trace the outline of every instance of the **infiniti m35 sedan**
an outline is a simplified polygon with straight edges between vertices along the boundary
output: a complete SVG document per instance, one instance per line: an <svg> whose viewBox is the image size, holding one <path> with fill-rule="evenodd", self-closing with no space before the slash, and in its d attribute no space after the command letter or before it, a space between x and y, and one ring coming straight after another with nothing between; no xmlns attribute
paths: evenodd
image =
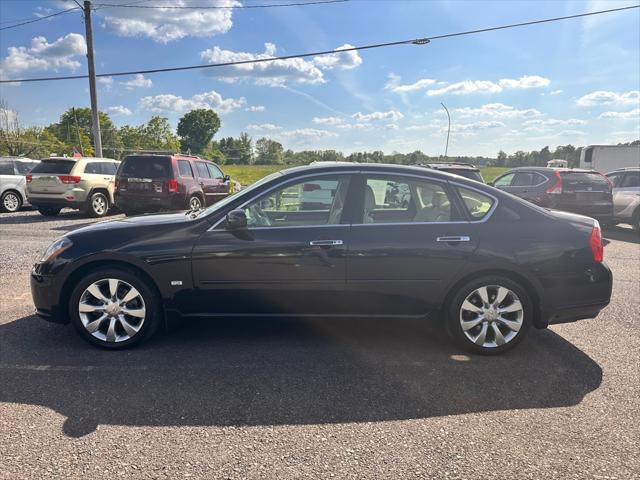
<svg viewBox="0 0 640 480"><path fill-rule="evenodd" d="M603 261L603 247L599 222L587 217L541 208L498 189L436 170L408 166L340 163L291 168L274 174L204 210L140 216L98 223L66 234L52 244L33 268L31 278L32 293L38 315L51 322L72 323L82 337L97 346L114 349L134 346L168 324L169 320L197 317L303 317L411 317L435 320L462 346L479 353L496 354L512 348L524 338L529 328L595 317L610 301L613 275ZM314 192L322 201L308 203L306 192Z"/></svg>

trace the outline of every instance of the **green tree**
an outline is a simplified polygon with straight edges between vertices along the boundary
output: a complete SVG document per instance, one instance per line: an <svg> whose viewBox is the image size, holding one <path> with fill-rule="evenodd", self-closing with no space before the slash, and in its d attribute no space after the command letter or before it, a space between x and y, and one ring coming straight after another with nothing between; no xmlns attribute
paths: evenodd
<svg viewBox="0 0 640 480"><path fill-rule="evenodd" d="M142 141L144 149L153 150L164 150L174 152L180 151L180 142L177 136L174 134L167 118L158 116L153 116L142 129Z"/></svg>
<svg viewBox="0 0 640 480"><path fill-rule="evenodd" d="M220 120L217 114L213 110L207 109L195 109L185 114L179 121L177 131L183 151L190 151L195 154L201 153L209 144L220 127Z"/></svg>
<svg viewBox="0 0 640 480"><path fill-rule="evenodd" d="M281 143L266 138L262 138L256 141L256 164L280 164L284 163L284 149Z"/></svg>

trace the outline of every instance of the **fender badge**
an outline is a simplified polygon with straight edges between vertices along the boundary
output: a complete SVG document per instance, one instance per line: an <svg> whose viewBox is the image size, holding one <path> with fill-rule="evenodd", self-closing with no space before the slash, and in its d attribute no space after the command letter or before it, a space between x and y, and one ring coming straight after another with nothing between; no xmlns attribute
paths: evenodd
<svg viewBox="0 0 640 480"><path fill-rule="evenodd" d="M170 282L171 286L181 286L183 283L184 282L177 280L175 280Z"/></svg>

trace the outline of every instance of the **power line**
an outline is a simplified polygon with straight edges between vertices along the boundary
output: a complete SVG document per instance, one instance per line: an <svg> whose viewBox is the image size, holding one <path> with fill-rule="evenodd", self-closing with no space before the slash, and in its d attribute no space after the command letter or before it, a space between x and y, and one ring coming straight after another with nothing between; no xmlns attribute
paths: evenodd
<svg viewBox="0 0 640 480"><path fill-rule="evenodd" d="M181 6L169 5L165 6L157 5L139 5L129 4L125 5L119 4L112 4L106 3L96 4L96 7L101 8L107 7L111 8L115 7L147 9L190 9L194 10L199 9L217 9L221 10L226 9L230 10L241 9L250 9L271 8L284 7L301 6L338 3L345 3L351 0L318 0L314 1L279 4L249 5L223 6Z"/></svg>
<svg viewBox="0 0 640 480"><path fill-rule="evenodd" d="M356 47L344 48L337 50L329 50L276 57L258 58L247 60L220 63L149 69L98 74L97 77L107 77L170 72L231 66L261 63L333 54L354 51L382 48L393 46L413 44L418 45L423 45L435 40L470 35L487 32L521 27L591 16L640 8L640 4L631 6L617 8L572 15L531 21L452 33L434 36L390 42L373 44ZM68 75L70 76L45 77L18 79L0 80L0 84L5 83L32 82L65 80L86 79L88 75Z"/></svg>
<svg viewBox="0 0 640 480"><path fill-rule="evenodd" d="M25 25L30 24L44 20L64 14L69 13L76 10L80 10L80 7L75 7L64 10L56 12L52 14L40 17L12 25L1 27L0 30L5 30Z"/></svg>

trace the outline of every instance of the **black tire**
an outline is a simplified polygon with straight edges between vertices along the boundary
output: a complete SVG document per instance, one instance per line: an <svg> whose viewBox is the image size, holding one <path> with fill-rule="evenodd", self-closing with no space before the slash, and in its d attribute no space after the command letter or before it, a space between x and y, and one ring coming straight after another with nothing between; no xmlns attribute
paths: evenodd
<svg viewBox="0 0 640 480"><path fill-rule="evenodd" d="M106 194L102 192L95 192L88 198L86 206L84 210L90 217L95 218L100 218L106 216L108 212L110 207L108 198Z"/></svg>
<svg viewBox="0 0 640 480"><path fill-rule="evenodd" d="M187 208L190 209L196 209L196 203L198 206L197 208L204 208L204 204L200 196L196 195L193 195L189 197L188 205Z"/></svg>
<svg viewBox="0 0 640 480"><path fill-rule="evenodd" d="M640 233L640 208L637 208L633 216L632 221L632 226L634 230L638 233Z"/></svg>
<svg viewBox="0 0 640 480"><path fill-rule="evenodd" d="M484 276L473 279L465 284L455 292L446 311L446 324L448 333L457 344L472 352L485 355L495 355L503 353L513 348L524 339L533 321L533 308L530 295L520 284L506 277L498 276ZM476 344L466 336L461 324L461 311L463 302L475 291L484 286L501 286L513 292L518 298L522 306L523 316L521 326L513 338L503 345L488 347ZM504 330L511 333L503 324L496 322ZM505 303L512 299L511 295L505 299ZM493 288L489 288L489 293L497 291ZM476 328L481 329L483 324L479 324ZM487 339L495 334L488 333ZM489 329L493 328L489 322ZM474 329L469 329L470 334Z"/></svg>
<svg viewBox="0 0 640 480"><path fill-rule="evenodd" d="M11 213L19 211L22 206L23 202L21 195L17 191L9 190L4 192L0 198L0 212Z"/></svg>
<svg viewBox="0 0 640 480"><path fill-rule="evenodd" d="M93 345L112 350L116 350L129 348L149 339L158 329L162 322L161 301L156 291L141 274L133 270L117 267L112 268L100 268L84 276L77 284L72 291L69 302L69 316L73 325L82 338ZM111 342L97 338L86 329L80 317L79 308L80 301L87 288L94 283L109 278L124 281L136 289L142 297L145 316L138 331L126 340ZM99 330L104 330L108 328L111 318L104 319ZM126 333L122 329L122 324L118 324L122 333ZM127 294L123 292L120 296Z"/></svg>
<svg viewBox="0 0 640 480"><path fill-rule="evenodd" d="M41 215L49 217L53 216L57 216L60 212L62 208L52 207L38 207L38 210Z"/></svg>

